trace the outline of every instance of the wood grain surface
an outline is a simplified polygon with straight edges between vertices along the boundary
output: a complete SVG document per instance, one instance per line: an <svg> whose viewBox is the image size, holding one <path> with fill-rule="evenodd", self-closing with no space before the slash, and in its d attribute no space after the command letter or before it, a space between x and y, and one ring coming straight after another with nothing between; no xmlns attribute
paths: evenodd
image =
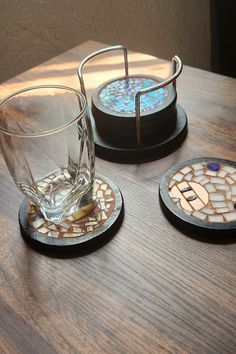
<svg viewBox="0 0 236 354"><path fill-rule="evenodd" d="M87 255L65 259L47 257L29 248L20 235L17 212L23 198L14 184L0 154L0 271L0 353L20 353L25 354L48 353L194 353L220 354L236 352L236 243L203 242L178 231L167 221L159 206L158 188L162 175L175 163L201 156L210 156L236 160L236 80L186 66L177 83L178 101L187 112L189 121L189 131L186 140L178 150L163 159L147 163L129 165L112 163L100 159L96 159L96 167L99 172L114 180L122 191L125 203L125 215L123 223L117 234L103 247ZM76 69L80 61L89 53L106 45L90 41L42 64L1 85L0 96L30 85L56 83L78 88ZM111 53L96 60L87 67L85 78L87 89L91 91L102 82L123 73L122 56L118 53ZM147 73L164 77L168 75L170 63L142 54L130 53L129 58L132 73Z"/></svg>

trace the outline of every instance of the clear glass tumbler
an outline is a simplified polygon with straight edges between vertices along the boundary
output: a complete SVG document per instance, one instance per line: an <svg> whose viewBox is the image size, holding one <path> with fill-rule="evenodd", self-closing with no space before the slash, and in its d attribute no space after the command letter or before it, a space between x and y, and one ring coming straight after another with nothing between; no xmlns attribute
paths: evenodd
<svg viewBox="0 0 236 354"><path fill-rule="evenodd" d="M86 99L81 93L71 88L57 85L30 87L17 92L7 97L0 102L0 139L3 156L14 181L23 194L36 204L40 209L45 219L53 222L58 223L65 217L92 203L93 195L94 169L94 146L90 120L88 114Z"/></svg>

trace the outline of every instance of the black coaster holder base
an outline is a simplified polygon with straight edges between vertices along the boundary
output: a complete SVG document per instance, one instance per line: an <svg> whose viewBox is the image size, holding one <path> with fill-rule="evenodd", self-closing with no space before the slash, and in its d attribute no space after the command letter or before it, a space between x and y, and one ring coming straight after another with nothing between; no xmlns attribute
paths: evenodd
<svg viewBox="0 0 236 354"><path fill-rule="evenodd" d="M97 156L106 160L114 162L123 163L130 163L145 162L154 160L159 159L169 154L177 149L183 142L187 134L187 116L185 112L181 106L177 105L177 117L176 126L174 132L168 138L161 142L157 143L153 142L153 141L149 144L147 143L139 145L135 144L128 146L118 146L114 143L108 142L102 138L99 134L96 129L95 123L93 121L93 129L95 145L95 152Z"/></svg>

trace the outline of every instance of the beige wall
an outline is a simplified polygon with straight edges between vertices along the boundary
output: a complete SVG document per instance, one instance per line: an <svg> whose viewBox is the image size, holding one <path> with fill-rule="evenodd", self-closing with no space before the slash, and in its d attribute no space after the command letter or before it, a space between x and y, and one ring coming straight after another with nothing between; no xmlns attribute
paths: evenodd
<svg viewBox="0 0 236 354"><path fill-rule="evenodd" d="M185 64L210 70L210 57L209 4L210 0L0 0L0 37L1 53L0 62L1 66L0 75L1 82L62 52L87 40L91 39L111 44L124 44L130 49L146 52L160 57L169 59L177 52Z"/></svg>

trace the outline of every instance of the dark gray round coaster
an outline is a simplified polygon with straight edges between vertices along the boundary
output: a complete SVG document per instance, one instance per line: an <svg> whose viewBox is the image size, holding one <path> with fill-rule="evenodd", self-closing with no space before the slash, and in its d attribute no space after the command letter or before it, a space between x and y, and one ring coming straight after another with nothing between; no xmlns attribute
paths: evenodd
<svg viewBox="0 0 236 354"><path fill-rule="evenodd" d="M129 75L129 77L121 77L105 82L92 92L91 109L96 125L97 132L106 142L124 147L135 145L137 140L136 131L135 95L140 89L149 88L154 85L160 84L163 80L160 78L148 75ZM173 133L175 129L177 116L176 111L176 104L177 94L174 86L171 84L160 89L147 94L141 97L141 139L142 143L150 144L151 139L156 144L165 140Z"/></svg>
<svg viewBox="0 0 236 354"><path fill-rule="evenodd" d="M182 229L202 235L217 236L225 236L229 235L236 236L236 163L232 161L222 159L207 157L200 157L176 165L166 172L161 181L159 190L161 205L167 217L177 226Z"/></svg>
<svg viewBox="0 0 236 354"><path fill-rule="evenodd" d="M99 246L106 242L108 238L112 237L121 224L123 217L123 200L121 192L114 182L107 178L101 175L96 175L94 186L94 191L95 201L88 206L64 219L59 225L45 220L36 205L25 197L19 211L19 219L20 227L23 238L33 246L42 250L51 252L79 251L88 251L94 249L94 247Z"/></svg>
<svg viewBox="0 0 236 354"><path fill-rule="evenodd" d="M120 144L114 143L109 142L103 139L99 134L96 128L95 124L93 124L93 128L95 145L95 149L96 155L104 159L115 162L126 163L132 163L149 161L161 158L169 154L178 148L183 142L187 134L187 116L183 108L177 105L177 117L175 129L173 133L169 137L165 139L161 142L155 142L155 139L150 139L149 142L143 143L139 145L135 143L126 144L122 145L122 140Z"/></svg>

